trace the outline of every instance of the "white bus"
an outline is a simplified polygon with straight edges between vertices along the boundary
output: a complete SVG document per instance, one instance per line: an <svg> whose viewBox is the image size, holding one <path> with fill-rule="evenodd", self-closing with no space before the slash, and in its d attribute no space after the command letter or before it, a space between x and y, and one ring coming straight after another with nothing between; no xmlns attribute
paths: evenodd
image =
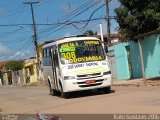
<svg viewBox="0 0 160 120"><path fill-rule="evenodd" d="M87 90L95 89L102 90L105 92L109 92L111 88L111 72L108 64L108 60L100 40L94 37L72 37L68 38L64 38L51 43L47 44L43 46L43 68L44 78L48 83L50 90L50 94L54 95L58 92L60 92L61 97L65 98L67 97L69 92Z"/></svg>

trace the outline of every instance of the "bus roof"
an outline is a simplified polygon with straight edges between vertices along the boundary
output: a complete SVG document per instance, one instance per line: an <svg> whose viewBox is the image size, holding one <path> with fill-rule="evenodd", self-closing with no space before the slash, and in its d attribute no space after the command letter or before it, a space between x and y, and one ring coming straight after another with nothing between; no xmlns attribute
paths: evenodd
<svg viewBox="0 0 160 120"><path fill-rule="evenodd" d="M98 38L94 37L70 37L66 38L58 39L50 43L44 45L43 48L46 48L51 46L58 45L58 44L72 41L83 40L100 40Z"/></svg>

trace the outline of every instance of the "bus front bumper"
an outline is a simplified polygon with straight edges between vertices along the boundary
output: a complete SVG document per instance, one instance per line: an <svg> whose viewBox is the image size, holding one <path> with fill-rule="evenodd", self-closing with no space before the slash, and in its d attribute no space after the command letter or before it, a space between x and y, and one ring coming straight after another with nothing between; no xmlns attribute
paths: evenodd
<svg viewBox="0 0 160 120"><path fill-rule="evenodd" d="M79 80L75 79L69 80L64 80L63 89L64 92L71 92L76 91L89 90L94 89L107 87L111 86L112 82L111 78L111 74L107 75L103 75L102 77L91 78Z"/></svg>

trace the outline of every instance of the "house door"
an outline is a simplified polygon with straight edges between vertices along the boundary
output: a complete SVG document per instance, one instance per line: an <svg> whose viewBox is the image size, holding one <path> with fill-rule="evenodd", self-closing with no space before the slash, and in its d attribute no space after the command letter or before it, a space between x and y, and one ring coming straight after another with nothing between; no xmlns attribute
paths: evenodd
<svg viewBox="0 0 160 120"><path fill-rule="evenodd" d="M12 72L8 72L7 75L8 73L8 84L11 85L13 84L12 79Z"/></svg>

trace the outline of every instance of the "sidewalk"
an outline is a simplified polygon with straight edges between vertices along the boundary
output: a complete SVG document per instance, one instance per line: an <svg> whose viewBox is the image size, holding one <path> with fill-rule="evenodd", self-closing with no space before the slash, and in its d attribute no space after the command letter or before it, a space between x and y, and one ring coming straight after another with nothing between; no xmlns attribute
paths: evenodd
<svg viewBox="0 0 160 120"><path fill-rule="evenodd" d="M130 80L131 79L127 80L118 80L116 79L117 80L114 79L112 83L114 85L135 85L143 83L143 82L142 78L138 79L134 79Z"/></svg>
<svg viewBox="0 0 160 120"><path fill-rule="evenodd" d="M113 80L112 85L115 86L139 86L137 87L142 86L160 86L160 79L148 79L146 80L146 84L144 84L143 79L144 78L137 78L139 79L135 79L123 80Z"/></svg>

